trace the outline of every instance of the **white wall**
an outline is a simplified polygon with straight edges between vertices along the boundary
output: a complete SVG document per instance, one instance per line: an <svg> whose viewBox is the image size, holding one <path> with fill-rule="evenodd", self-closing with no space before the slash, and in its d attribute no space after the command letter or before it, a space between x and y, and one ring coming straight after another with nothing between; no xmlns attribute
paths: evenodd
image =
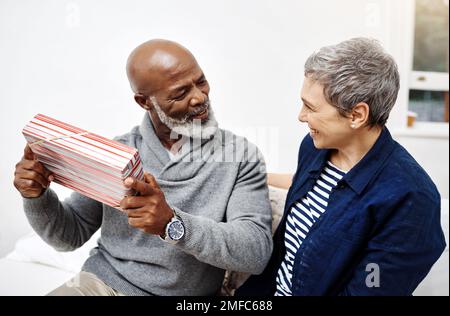
<svg viewBox="0 0 450 316"><path fill-rule="evenodd" d="M299 141L306 133L306 129L297 122L299 107L299 95L304 61L313 50L356 36L370 36L378 38L398 61L402 75L402 89L397 106L392 113L390 126L403 129L407 94L407 75L410 65L410 40L405 39L405 30L410 22L411 0L318 0L312 1L290 0L207 0L121 1L1 0L0 5L0 130L2 134L0 192L2 203L0 210L0 256L11 250L15 240L29 229L21 208L21 199L12 185L14 165L20 159L25 142L21 134L22 126L38 112L52 116L109 137L126 132L134 125L139 124L143 113L133 101L124 70L127 56L136 45L151 38L165 38L178 41L193 51L211 84L211 98L221 126L246 135L263 149L270 170L276 172L294 172ZM436 165L448 164L448 154L447 162L437 159ZM448 183L448 175L437 174Z"/></svg>

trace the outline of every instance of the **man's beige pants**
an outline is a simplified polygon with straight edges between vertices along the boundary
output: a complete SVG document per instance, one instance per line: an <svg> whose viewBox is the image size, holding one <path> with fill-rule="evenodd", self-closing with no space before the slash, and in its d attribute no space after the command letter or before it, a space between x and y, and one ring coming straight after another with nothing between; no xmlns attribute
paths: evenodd
<svg viewBox="0 0 450 316"><path fill-rule="evenodd" d="M102 281L95 275L87 272L82 271L73 278L51 292L46 295L49 296L124 296L124 294L120 293L107 285Z"/></svg>

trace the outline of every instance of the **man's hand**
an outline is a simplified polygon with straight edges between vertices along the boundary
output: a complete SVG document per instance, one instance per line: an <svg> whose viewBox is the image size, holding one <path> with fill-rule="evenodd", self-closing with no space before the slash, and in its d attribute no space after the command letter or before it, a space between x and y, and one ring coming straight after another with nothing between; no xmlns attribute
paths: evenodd
<svg viewBox="0 0 450 316"><path fill-rule="evenodd" d="M139 193L139 196L130 196L123 198L120 204L121 209L128 214L128 221L130 225L136 228L141 229L150 234L161 235L165 232L165 228L174 215L173 211L167 203L164 195L154 177L148 173L144 173L144 178L145 182L132 178L128 178L123 182L127 188L133 189Z"/></svg>
<svg viewBox="0 0 450 316"><path fill-rule="evenodd" d="M53 179L51 172L46 169L43 164L36 160L36 157L28 144L27 144L24 150L24 154L20 162L17 163L15 167L14 180L14 185L16 188L24 198L35 198L41 196Z"/></svg>

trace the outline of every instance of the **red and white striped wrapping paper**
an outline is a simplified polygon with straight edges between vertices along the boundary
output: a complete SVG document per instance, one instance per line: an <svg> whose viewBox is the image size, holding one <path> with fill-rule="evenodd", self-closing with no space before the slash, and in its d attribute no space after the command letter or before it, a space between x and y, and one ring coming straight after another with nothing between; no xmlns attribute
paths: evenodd
<svg viewBox="0 0 450 316"><path fill-rule="evenodd" d="M37 114L25 127L22 132L37 158L47 169L53 173L55 182L96 200L113 207L119 208L119 204L123 196L133 194L124 187L123 181L130 176L143 180L143 169L137 149L125 145L41 114Z"/></svg>

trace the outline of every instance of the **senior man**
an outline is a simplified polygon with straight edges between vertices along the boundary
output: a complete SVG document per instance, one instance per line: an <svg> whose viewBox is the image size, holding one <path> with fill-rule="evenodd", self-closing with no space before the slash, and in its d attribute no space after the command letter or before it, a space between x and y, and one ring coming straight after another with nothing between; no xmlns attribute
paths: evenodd
<svg viewBox="0 0 450 316"><path fill-rule="evenodd" d="M271 217L264 163L258 149L244 139L219 128L209 101L209 85L194 56L183 46L167 40L151 40L140 45L130 55L127 65L127 73L135 100L146 112L142 124L116 139L139 150L145 173L145 181L129 178L123 184L139 192L138 196L125 197L121 202L122 212L74 192L65 202L60 202L55 192L48 188L53 176L36 160L30 148L26 146L24 157L16 166L14 184L23 197L26 216L34 229L48 244L61 251L71 251L81 246L101 227L101 235L97 247L92 250L80 273L71 281L52 291L49 295L215 295L221 287L225 270L261 273L270 257L272 246L270 226Z"/></svg>

